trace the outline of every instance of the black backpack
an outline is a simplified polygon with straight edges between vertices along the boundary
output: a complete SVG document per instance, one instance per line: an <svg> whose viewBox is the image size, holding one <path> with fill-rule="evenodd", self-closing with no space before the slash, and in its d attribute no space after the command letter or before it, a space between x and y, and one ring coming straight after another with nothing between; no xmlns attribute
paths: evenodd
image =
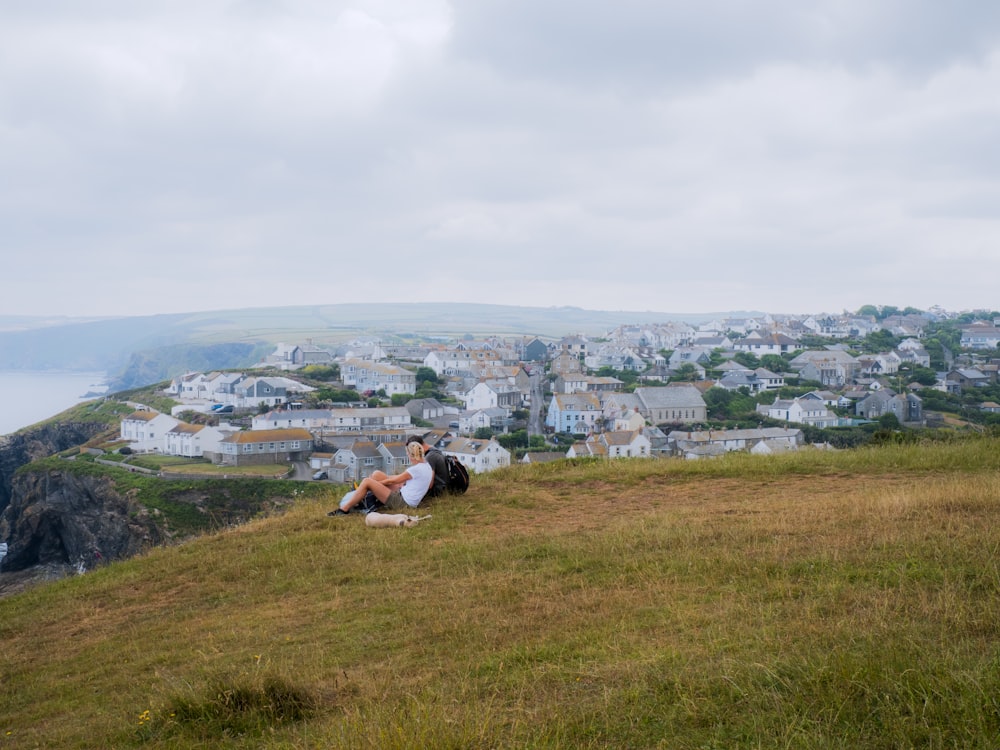
<svg viewBox="0 0 1000 750"><path fill-rule="evenodd" d="M445 459L447 470L447 487L449 492L461 494L467 491L469 484L469 475L465 466L453 455L445 454Z"/></svg>

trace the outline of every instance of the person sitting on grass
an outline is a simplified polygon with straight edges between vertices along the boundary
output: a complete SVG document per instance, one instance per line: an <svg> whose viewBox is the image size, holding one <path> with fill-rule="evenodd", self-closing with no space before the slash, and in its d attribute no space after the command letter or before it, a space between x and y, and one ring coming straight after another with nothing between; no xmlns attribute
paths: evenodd
<svg viewBox="0 0 1000 750"><path fill-rule="evenodd" d="M443 494L448 490L447 483L448 471L444 454L439 450L426 442L425 436L413 435L406 440L407 445L414 442L420 443L423 447L425 460L431 467L435 476L426 498L433 498Z"/></svg>
<svg viewBox="0 0 1000 750"><path fill-rule="evenodd" d="M353 493L341 500L340 507L327 514L332 516L346 515L371 492L383 507L398 511L416 508L427 493L434 481L434 472L430 465L425 461L423 445L415 442L407 445L406 450L411 464L404 472L390 476L381 471L376 471L370 476L363 479Z"/></svg>

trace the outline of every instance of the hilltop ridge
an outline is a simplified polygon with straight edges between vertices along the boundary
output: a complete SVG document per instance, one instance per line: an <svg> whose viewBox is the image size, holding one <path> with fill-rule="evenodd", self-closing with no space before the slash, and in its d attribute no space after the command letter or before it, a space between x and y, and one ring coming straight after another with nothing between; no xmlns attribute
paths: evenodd
<svg viewBox="0 0 1000 750"><path fill-rule="evenodd" d="M339 304L287 307L249 307L243 309L77 321L63 319L23 321L20 330L0 330L0 369L75 369L92 371L121 368L134 351L188 343L270 345L284 341L312 339L315 343L340 343L357 337L399 335L443 336L490 335L562 336L573 331L598 335L622 323L679 320L706 320L724 313L684 314L597 311L564 307L522 307L486 304L452 303L390 303Z"/></svg>

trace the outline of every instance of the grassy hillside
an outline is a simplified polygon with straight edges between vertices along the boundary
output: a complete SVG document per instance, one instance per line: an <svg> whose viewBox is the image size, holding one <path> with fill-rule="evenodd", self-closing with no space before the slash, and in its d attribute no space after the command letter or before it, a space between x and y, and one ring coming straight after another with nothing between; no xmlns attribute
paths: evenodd
<svg viewBox="0 0 1000 750"><path fill-rule="evenodd" d="M291 748L994 748L1000 732L1000 442L985 440L840 452L806 452L773 458L736 455L713 461L560 462L478 476L466 497L433 501L431 519L411 529L369 529L360 517L327 518L335 498L299 501L285 514L0 600L0 747Z"/></svg>

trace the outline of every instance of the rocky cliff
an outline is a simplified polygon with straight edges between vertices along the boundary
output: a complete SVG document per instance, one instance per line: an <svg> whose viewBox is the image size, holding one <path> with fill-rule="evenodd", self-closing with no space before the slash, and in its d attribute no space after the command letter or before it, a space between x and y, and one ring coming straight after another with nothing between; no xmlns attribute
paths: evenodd
<svg viewBox="0 0 1000 750"><path fill-rule="evenodd" d="M150 547L240 523L287 505L304 488L270 480L250 478L213 478L177 481L133 474L116 467L99 466L86 454L62 460L54 455L85 444L110 428L105 422L66 422L52 423L0 438L0 597L21 590L27 586L90 569L103 563L128 558Z"/></svg>
<svg viewBox="0 0 1000 750"><path fill-rule="evenodd" d="M0 515L4 512L10 501L12 480L17 469L31 462L60 452L84 443L107 429L107 425L99 423L73 422L60 422L34 427L24 431L0 437Z"/></svg>
<svg viewBox="0 0 1000 750"><path fill-rule="evenodd" d="M0 562L0 571L18 571L37 566L68 566L83 571L103 562L130 557L149 547L165 542L165 535L148 510L129 496L121 493L109 477L81 475L72 471L47 470L20 472L13 480L10 501L0 518L0 539L7 542L7 554Z"/></svg>

